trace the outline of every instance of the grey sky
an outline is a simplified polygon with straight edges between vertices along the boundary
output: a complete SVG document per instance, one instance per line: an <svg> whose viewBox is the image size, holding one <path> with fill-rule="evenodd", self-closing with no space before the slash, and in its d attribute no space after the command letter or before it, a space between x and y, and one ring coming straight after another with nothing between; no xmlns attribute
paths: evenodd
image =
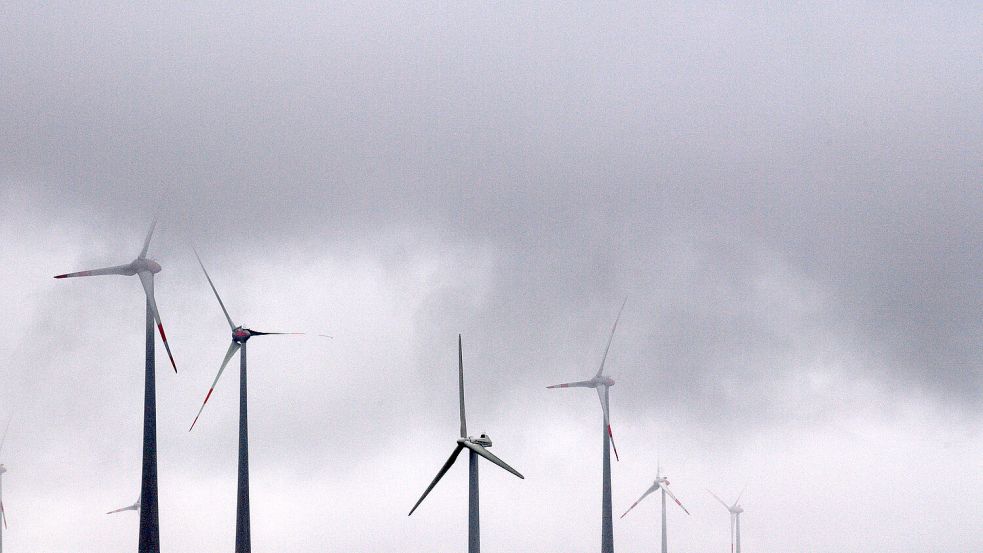
<svg viewBox="0 0 983 553"><path fill-rule="evenodd" d="M670 519L671 545L678 551L725 550L727 516L703 488L731 497L749 480L744 527L748 551L979 551L983 545L975 500L983 493L980 347L983 138L983 22L976 6L676 7L662 5L533 7L520 4L319 5L36 5L17 1L0 18L0 234L2 334L0 417L16 412L4 458L9 550L110 551L133 547L137 518L101 513L132 501L138 493L143 302L136 280L110 277L54 282L53 274L129 261L155 212L162 220L150 252L164 267L157 280L158 301L181 374L158 370L162 544L170 552L231 548L234 526L236 371L226 373L193 434L186 431L227 347L227 327L190 250L196 243L234 318L256 328L333 334L336 339L274 337L249 344L254 544L289 551L455 551L466 535L466 471L456 468L410 520L404 515L449 453L456 433L454 335L463 333L470 427L491 434L497 451L528 477L524 482L483 467L482 520L487 551L595 551L599 538L600 410L593 392L545 389L545 385L592 376L621 298L630 298L611 351L612 421L623 461L614 467L615 510L626 508L651 482L659 455L691 517ZM645 551L657 538L654 502L615 525L618 551ZM923 495L910 494L915 478L930 482Z"/></svg>

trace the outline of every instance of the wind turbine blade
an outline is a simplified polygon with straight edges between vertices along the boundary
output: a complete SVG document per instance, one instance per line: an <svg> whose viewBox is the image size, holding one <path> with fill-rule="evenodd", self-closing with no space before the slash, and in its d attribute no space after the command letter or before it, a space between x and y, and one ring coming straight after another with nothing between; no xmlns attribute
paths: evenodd
<svg viewBox="0 0 983 553"><path fill-rule="evenodd" d="M439 480L443 477L453 464L460 453L464 448L463 444L458 443L453 452L437 474L423 494L408 514L410 517L435 486Z"/></svg>
<svg viewBox="0 0 983 553"><path fill-rule="evenodd" d="M109 275L117 275L128 276L133 274L129 264L89 270L57 275L53 277L57 279L92 276Z"/></svg>
<svg viewBox="0 0 983 553"><path fill-rule="evenodd" d="M548 386L546 387L549 389L558 388L581 387L595 387L593 381L578 381L576 382L566 383Z"/></svg>
<svg viewBox="0 0 983 553"><path fill-rule="evenodd" d="M667 485L663 484L662 488L675 502L687 515L691 514L681 503L675 495L669 489Z"/></svg>
<svg viewBox="0 0 983 553"><path fill-rule="evenodd" d="M251 336L272 335L303 335L306 333L294 332L267 332L255 331L251 329L249 331Z"/></svg>
<svg viewBox="0 0 983 553"><path fill-rule="evenodd" d="M516 476L524 480L524 476L499 458L480 445L470 442L465 442L464 446Z"/></svg>
<svg viewBox="0 0 983 553"><path fill-rule="evenodd" d="M152 237L154 231L157 223L157 219L155 218L152 223L144 242L143 247L137 259L142 259L146 257Z"/></svg>
<svg viewBox="0 0 983 553"><path fill-rule="evenodd" d="M604 420L616 459L619 462L620 460L615 443L612 430L610 423L609 410L609 386L604 386L596 388L601 404L604 416Z"/></svg>
<svg viewBox="0 0 983 553"><path fill-rule="evenodd" d="M6 438L13 415L10 415L6 424L5 427L2 438L0 438L0 455L2 453Z"/></svg>
<svg viewBox="0 0 983 553"><path fill-rule="evenodd" d="M747 484L746 484L738 496L734 503L734 507L736 507L747 488Z"/></svg>
<svg viewBox="0 0 983 553"><path fill-rule="evenodd" d="M707 491L720 503L729 511L730 511L730 506L728 505L718 496L715 493L708 489Z"/></svg>
<svg viewBox="0 0 983 553"><path fill-rule="evenodd" d="M604 366L613 337L619 320L620 320L620 316L627 301L627 297L626 296L619 311L611 331L602 359L600 367L596 375L597 378L603 374Z"/></svg>
<svg viewBox="0 0 983 553"><path fill-rule="evenodd" d="M229 347L214 381L212 385L207 393L202 405L191 426L189 432L193 429L204 408L204 407L211 395L218 381L231 358L240 347L240 344L236 342L232 342Z"/></svg>
<svg viewBox="0 0 983 553"><path fill-rule="evenodd" d="M236 328L220 296L204 266L196 249L193 246L193 250L210 286L232 330Z"/></svg>
<svg viewBox="0 0 983 553"><path fill-rule="evenodd" d="M7 528L7 521L2 501L0 501L0 516L3 520L3 524L5 529Z"/></svg>
<svg viewBox="0 0 983 553"><path fill-rule="evenodd" d="M460 434L462 438L467 438L466 416L465 405L464 387L463 366L462 339L459 333L459 392L460 414Z"/></svg>
<svg viewBox="0 0 983 553"><path fill-rule="evenodd" d="M653 492L657 489L657 485L653 485L637 500L622 514L620 518L624 518L630 511L644 499Z"/></svg>
<svg viewBox="0 0 983 553"><path fill-rule="evenodd" d="M177 372L176 365L166 337L159 314L154 295L154 279L153 274L147 271L142 271L138 273L142 284L144 288L152 310L155 321L156 321L158 330L175 373Z"/></svg>
<svg viewBox="0 0 983 553"><path fill-rule="evenodd" d="M113 514L130 510L135 510L139 509L135 506L131 505L126 507L120 508L106 513L107 515L109 514Z"/></svg>

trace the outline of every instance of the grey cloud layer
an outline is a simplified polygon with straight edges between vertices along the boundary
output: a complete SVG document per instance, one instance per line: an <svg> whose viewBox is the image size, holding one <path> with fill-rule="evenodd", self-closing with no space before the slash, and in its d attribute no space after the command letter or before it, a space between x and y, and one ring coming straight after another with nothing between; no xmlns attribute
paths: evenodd
<svg viewBox="0 0 983 553"><path fill-rule="evenodd" d="M303 447L352 472L397 440L378 430L454 417L443 372L457 332L464 332L469 379L492 422L516 410L534 419L543 412L541 386L591 375L620 298L630 298L612 353L614 420L672 420L693 429L697 439L739 438L786 424L824 425L864 407L865 393L875 390L886 403L914 404L928 396L954 428L978 429L982 295L978 286L983 228L981 77L978 52L983 30L969 7L724 9L653 6L538 8L519 6L255 6L33 6L17 2L0 22L0 129L0 174L5 258L23 260L21 274L5 275L4 307L23 316L7 321L18 366L47 355L38 377L3 369L16 383L2 399L37 398L36 412L50 427L71 427L75 445L99 440L121 405L136 405L136 376L110 376L140 346L127 321L140 317L138 304L110 317L103 305L125 306L126 286L84 283L58 288L45 279L58 272L127 260L155 211L161 213L161 313L192 380L161 385L176 407L193 412L224 351L223 323L186 245L193 240L207 256L224 297L251 324L298 324L337 335L331 350L303 343L288 360L317 384L269 376L271 406L288 401L302 422L288 422L287 439L258 417L255 428L285 453L286 471L306 472ZM95 320L120 341L98 344L84 320ZM44 434L40 450L54 457L64 436ZM324 438L324 427L343 419L348 432L339 438ZM76 390L55 385L55 371L71 373ZM98 423L87 429L72 420L86 409ZM215 436L234 414L216 409ZM103 443L91 453L107 464L113 447ZM591 397L561 398L593 408ZM356 394L355 381L378 386Z"/></svg>

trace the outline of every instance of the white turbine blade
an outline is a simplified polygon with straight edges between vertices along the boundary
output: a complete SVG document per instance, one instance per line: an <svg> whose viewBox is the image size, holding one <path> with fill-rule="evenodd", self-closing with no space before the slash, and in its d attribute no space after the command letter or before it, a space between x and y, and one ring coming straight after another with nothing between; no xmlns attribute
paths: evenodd
<svg viewBox="0 0 983 553"><path fill-rule="evenodd" d="M78 277L108 275L117 275L128 276L134 274L129 264L96 269L88 270L64 274L57 275L53 278L60 279Z"/></svg>
<svg viewBox="0 0 983 553"><path fill-rule="evenodd" d="M656 485L653 485L637 500L622 514L620 518L624 518L630 511L644 499L658 488Z"/></svg>
<svg viewBox="0 0 983 553"><path fill-rule="evenodd" d="M139 509L137 505L131 505L126 507L125 507L114 510L106 513L107 514L113 514L117 513L131 510L135 511Z"/></svg>
<svg viewBox="0 0 983 553"><path fill-rule="evenodd" d="M155 218L152 223L144 242L143 247L137 259L142 259L146 257L152 237L154 231L157 223L157 219Z"/></svg>
<svg viewBox="0 0 983 553"><path fill-rule="evenodd" d="M509 472L524 480L524 476L499 458L480 445L470 442L464 442L464 446Z"/></svg>
<svg viewBox="0 0 983 553"><path fill-rule="evenodd" d="M548 389L558 388L581 387L595 387L593 382L588 380L589 381L580 381L547 386Z"/></svg>
<svg viewBox="0 0 983 553"><path fill-rule="evenodd" d="M212 385L207 393L202 405L191 426L189 432L193 429L216 385L223 372L232 356L239 350L240 346L239 342L232 342L229 347L218 372Z"/></svg>
<svg viewBox="0 0 983 553"><path fill-rule="evenodd" d="M174 371L177 372L176 365L169 346L161 321L155 299L154 292L154 279L153 274L148 271L139 271L139 276L150 304L155 321L156 321L158 330Z"/></svg>
<svg viewBox="0 0 983 553"><path fill-rule="evenodd" d="M7 521L5 513L5 510L3 506L2 500L0 500L0 517L2 517L3 523L5 530L7 527Z"/></svg>
<svg viewBox="0 0 983 553"><path fill-rule="evenodd" d="M734 507L736 507L747 488L747 483L745 486L739 494L737 498L734 503Z"/></svg>
<svg viewBox="0 0 983 553"><path fill-rule="evenodd" d="M460 434L461 438L467 438L466 416L465 405L464 385L463 366L462 339L459 333L459 390L460 412Z"/></svg>
<svg viewBox="0 0 983 553"><path fill-rule="evenodd" d="M236 328L220 296L204 266L196 249L192 248L211 288L232 330Z"/></svg>
<svg viewBox="0 0 983 553"><path fill-rule="evenodd" d="M0 455L2 453L6 438L13 415L10 415L6 424L5 427L2 438L0 438Z"/></svg>
<svg viewBox="0 0 983 553"><path fill-rule="evenodd" d="M718 496L715 493L708 489L707 491L720 503L729 511L731 510L730 506L726 503Z"/></svg>
<svg viewBox="0 0 983 553"><path fill-rule="evenodd" d="M464 448L463 444L458 443L453 452L437 474L423 494L408 514L410 517L435 486L439 480L443 477L453 464L460 453Z"/></svg>
<svg viewBox="0 0 983 553"><path fill-rule="evenodd" d="M611 331L602 359L600 367L596 375L597 378L603 374L604 366L613 337L619 320L620 320L620 316L627 301L627 297L626 296L619 311Z"/></svg>
<svg viewBox="0 0 983 553"><path fill-rule="evenodd" d="M687 515L691 514L681 503L675 495L669 490L668 485L662 484L662 488L675 502Z"/></svg>
<svg viewBox="0 0 983 553"><path fill-rule="evenodd" d="M619 457L613 436L613 433L610 422L609 409L609 386L600 386L596 388L601 403L605 424L617 461L621 461Z"/></svg>

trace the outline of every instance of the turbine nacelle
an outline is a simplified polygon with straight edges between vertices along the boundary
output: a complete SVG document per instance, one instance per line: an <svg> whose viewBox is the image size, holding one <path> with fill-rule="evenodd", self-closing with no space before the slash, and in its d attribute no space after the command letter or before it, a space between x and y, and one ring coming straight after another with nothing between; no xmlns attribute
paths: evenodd
<svg viewBox="0 0 983 553"><path fill-rule="evenodd" d="M237 343L245 343L252 335L251 330L244 328L241 325L232 330L232 340Z"/></svg>
<svg viewBox="0 0 983 553"><path fill-rule="evenodd" d="M730 508L731 513L735 514L736 515L740 514L744 512L744 510L741 506L737 505L734 506Z"/></svg>
<svg viewBox="0 0 983 553"><path fill-rule="evenodd" d="M666 485L670 485L670 483L667 477L657 477L654 483L655 486Z"/></svg>
<svg viewBox="0 0 983 553"><path fill-rule="evenodd" d="M492 441L487 434L481 434L480 437L476 438L469 436L465 439L460 439L459 442L466 441L487 448L492 446Z"/></svg>
<svg viewBox="0 0 983 553"><path fill-rule="evenodd" d="M3 464L0 464L0 474L3 474L8 471L7 470Z"/></svg>

